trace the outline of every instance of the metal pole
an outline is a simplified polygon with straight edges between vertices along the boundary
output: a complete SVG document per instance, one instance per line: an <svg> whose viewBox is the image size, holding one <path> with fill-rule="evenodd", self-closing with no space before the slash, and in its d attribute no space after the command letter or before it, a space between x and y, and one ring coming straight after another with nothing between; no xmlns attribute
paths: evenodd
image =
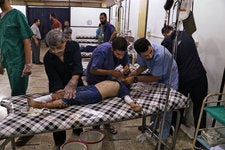
<svg viewBox="0 0 225 150"><path fill-rule="evenodd" d="M173 42L172 55L174 57L171 58L170 67L169 82L167 87L166 100L163 116L163 117L160 130L160 137L158 146L158 150L160 150L162 141L163 128L165 123L166 115L168 112L168 108L167 108L168 106L169 96L171 88L171 80L172 70L173 62L173 58L175 58L175 57L177 50L177 44L178 32L177 27L179 23L179 13L181 5L182 0L178 0L177 3L178 1L177 11L176 20L176 24L174 30L175 28L175 38Z"/></svg>

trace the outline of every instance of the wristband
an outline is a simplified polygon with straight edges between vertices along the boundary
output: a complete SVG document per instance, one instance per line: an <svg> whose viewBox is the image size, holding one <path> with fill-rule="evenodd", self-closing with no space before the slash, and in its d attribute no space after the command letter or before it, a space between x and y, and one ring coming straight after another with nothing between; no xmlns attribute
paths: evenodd
<svg viewBox="0 0 225 150"><path fill-rule="evenodd" d="M24 64L27 66L31 68L32 68L32 64Z"/></svg>

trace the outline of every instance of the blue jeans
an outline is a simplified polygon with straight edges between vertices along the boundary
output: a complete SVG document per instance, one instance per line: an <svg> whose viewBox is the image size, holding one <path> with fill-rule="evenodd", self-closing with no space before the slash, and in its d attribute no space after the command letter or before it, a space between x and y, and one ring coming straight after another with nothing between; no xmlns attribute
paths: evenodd
<svg viewBox="0 0 225 150"><path fill-rule="evenodd" d="M92 104L97 103L101 101L102 101L102 97L100 93L97 88L93 85L90 85L86 86L81 86L77 87L76 91L76 95L75 98L69 99L64 99L64 98L62 99L63 103L67 104L68 105L79 105Z"/></svg>
<svg viewBox="0 0 225 150"><path fill-rule="evenodd" d="M163 129L162 141L165 142L166 142L166 140L169 135L171 123L172 117L172 112L167 112L166 115L165 121ZM156 125L156 129L160 128L159 127L159 123L161 119L162 120L163 119L163 115L158 116L159 117L157 121L157 122L154 121L156 121L157 116L155 115L151 116L151 118L150 123L153 122L154 122L152 125L151 123L150 125L150 129L153 129L154 125L154 124L157 123Z"/></svg>

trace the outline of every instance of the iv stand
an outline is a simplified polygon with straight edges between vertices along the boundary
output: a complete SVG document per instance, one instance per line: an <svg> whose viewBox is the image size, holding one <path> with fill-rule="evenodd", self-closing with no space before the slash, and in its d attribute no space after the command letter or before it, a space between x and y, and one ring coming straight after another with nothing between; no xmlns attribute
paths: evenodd
<svg viewBox="0 0 225 150"><path fill-rule="evenodd" d="M179 0L177 1L176 1L174 5L177 3L177 10L176 21L174 29L175 36L174 38L172 50L172 55L173 57L171 58L170 67L169 82L167 86L166 101L164 110L163 117L160 129L160 135L158 147L158 150L160 150L162 142L162 138L163 130L164 130L163 128L165 123L166 115L168 110L167 108L168 106L169 96L171 88L171 76L172 72L173 60L176 56L175 55L177 52L178 35L179 31L178 29L179 19L179 13L182 1L183 0ZM175 147L175 145L173 145L172 148L173 150Z"/></svg>

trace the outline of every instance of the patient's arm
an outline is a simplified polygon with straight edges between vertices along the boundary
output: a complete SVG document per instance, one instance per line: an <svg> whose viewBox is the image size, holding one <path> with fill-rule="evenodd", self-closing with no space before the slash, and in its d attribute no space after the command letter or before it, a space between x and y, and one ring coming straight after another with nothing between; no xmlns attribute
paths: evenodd
<svg viewBox="0 0 225 150"><path fill-rule="evenodd" d="M140 112L142 109L142 107L134 103L134 102L129 95L127 95L124 97L124 101L129 105L130 105L131 108L136 112Z"/></svg>

